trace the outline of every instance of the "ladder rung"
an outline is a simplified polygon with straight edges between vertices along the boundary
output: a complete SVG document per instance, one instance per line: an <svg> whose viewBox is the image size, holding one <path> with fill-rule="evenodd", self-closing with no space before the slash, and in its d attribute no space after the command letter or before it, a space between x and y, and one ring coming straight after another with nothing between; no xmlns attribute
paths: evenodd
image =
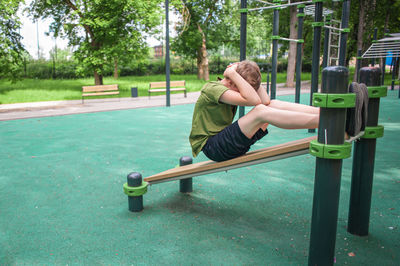
<svg viewBox="0 0 400 266"><path fill-rule="evenodd" d="M339 46L337 45L330 45L330 47L339 48Z"/></svg>
<svg viewBox="0 0 400 266"><path fill-rule="evenodd" d="M338 58L334 57L330 57L330 59L338 60Z"/></svg>

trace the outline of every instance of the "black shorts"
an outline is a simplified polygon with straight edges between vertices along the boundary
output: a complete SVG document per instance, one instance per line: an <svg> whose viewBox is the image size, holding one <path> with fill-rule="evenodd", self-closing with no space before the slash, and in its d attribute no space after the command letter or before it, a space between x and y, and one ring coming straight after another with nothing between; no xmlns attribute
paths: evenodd
<svg viewBox="0 0 400 266"><path fill-rule="evenodd" d="M232 124L224 129L216 135L209 137L205 145L202 150L205 155L210 159L218 162L227 160L232 159L245 154L255 142L259 140L268 134L268 130L263 131L262 129L259 129L254 136L250 139L245 136L242 132L239 126L237 121Z"/></svg>

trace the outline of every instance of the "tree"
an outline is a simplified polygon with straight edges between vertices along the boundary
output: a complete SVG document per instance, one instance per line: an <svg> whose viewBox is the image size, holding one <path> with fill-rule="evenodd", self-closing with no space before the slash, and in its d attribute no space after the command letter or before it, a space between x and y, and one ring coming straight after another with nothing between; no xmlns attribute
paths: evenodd
<svg viewBox="0 0 400 266"><path fill-rule="evenodd" d="M76 47L74 54L76 59L80 62L80 67L76 70L81 73L93 72L96 85L102 84L103 73L106 65L116 65L121 60L126 60L138 57L142 57L147 54L146 45L143 33L151 33L155 27L160 22L159 17L161 14L160 4L161 0L83 0L34 0L31 5L31 13L35 19L42 18L52 18L53 20L49 30L56 36L67 37L70 45Z"/></svg>
<svg viewBox="0 0 400 266"><path fill-rule="evenodd" d="M12 80L16 80L23 73L22 69L23 65L23 59L26 54L26 52L21 43L21 36L18 32L20 27L20 23L19 19L16 14L18 10L19 5L21 1L17 0L2 0L0 3L0 66L1 64L0 73L0 77L7 78Z"/></svg>
<svg viewBox="0 0 400 266"><path fill-rule="evenodd" d="M179 54L190 58L197 59L198 75L199 79L209 80L208 57L207 50L215 48L219 46L223 43L229 43L232 39L232 27L229 27L234 23L231 17L227 20L227 13L232 11L232 3L228 0L206 0L194 1L184 0L179 4L174 4L175 8L179 11L183 19L176 27L178 35L173 41L172 48Z"/></svg>
<svg viewBox="0 0 400 266"><path fill-rule="evenodd" d="M286 87L288 87L292 88L295 86L294 82L295 68L296 64L297 44L296 42L290 42L289 45L288 61L287 72ZM289 38L292 39L297 39L297 27L296 27L298 19L297 18L297 7L292 5L289 9L290 13L290 33Z"/></svg>

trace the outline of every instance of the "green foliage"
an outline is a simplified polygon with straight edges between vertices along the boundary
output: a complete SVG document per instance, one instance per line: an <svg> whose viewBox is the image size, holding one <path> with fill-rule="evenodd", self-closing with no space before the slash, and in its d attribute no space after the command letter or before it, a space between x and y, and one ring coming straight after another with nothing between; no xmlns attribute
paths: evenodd
<svg viewBox="0 0 400 266"><path fill-rule="evenodd" d="M161 8L160 7L161 0L152 1L142 0L98 0L94 1L88 0L67 1L49 0L33 0L31 7L31 14L36 18L50 18L54 21L51 25L50 30L56 36L65 36L68 38L70 45L76 47L74 54L79 63L77 70L79 75L84 75L96 73L100 75L106 74L108 65L113 65L115 60L122 62L145 57L148 52L145 44L144 33L149 33L154 31L156 25L160 23Z"/></svg>
<svg viewBox="0 0 400 266"><path fill-rule="evenodd" d="M20 23L19 19L16 14L21 0L2 0L0 3L0 66L1 64L0 73L0 78L7 78L15 81L20 75L23 66L22 62L26 53L21 43L21 37L17 30L20 28Z"/></svg>

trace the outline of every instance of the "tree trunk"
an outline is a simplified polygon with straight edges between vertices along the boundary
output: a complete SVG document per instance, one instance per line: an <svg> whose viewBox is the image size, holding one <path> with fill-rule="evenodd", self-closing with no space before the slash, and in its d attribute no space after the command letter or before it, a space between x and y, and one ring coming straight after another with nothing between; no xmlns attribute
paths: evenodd
<svg viewBox="0 0 400 266"><path fill-rule="evenodd" d="M95 70L94 73L95 85L103 85L103 76L98 74L97 70L96 72Z"/></svg>
<svg viewBox="0 0 400 266"><path fill-rule="evenodd" d="M118 74L118 60L116 57L114 60L114 79L118 79L119 75Z"/></svg>
<svg viewBox="0 0 400 266"><path fill-rule="evenodd" d="M209 81L209 64L207 55L206 42L206 38L204 33L199 24L198 25L199 32L202 34L202 44L200 48L198 50L197 60L198 74L198 79L202 79L206 81Z"/></svg>
<svg viewBox="0 0 400 266"><path fill-rule="evenodd" d="M296 50L297 43L295 42L290 42L289 45L288 61L287 72L286 87L293 88L295 87L294 80L295 71L296 59L296 54L297 48ZM297 21L297 7L295 6L291 6L290 9L290 39L297 39L297 31L296 27Z"/></svg>

